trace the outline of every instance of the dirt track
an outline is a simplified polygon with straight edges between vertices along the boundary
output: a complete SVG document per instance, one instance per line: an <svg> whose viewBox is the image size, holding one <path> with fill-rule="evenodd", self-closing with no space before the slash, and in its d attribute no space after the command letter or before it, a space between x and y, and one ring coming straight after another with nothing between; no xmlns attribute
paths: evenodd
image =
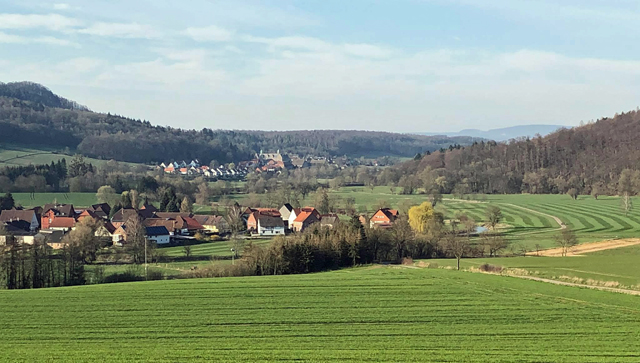
<svg viewBox="0 0 640 363"><path fill-rule="evenodd" d="M558 285L578 287L593 289L598 290L605 291L635 295L640 295L640 291L624 289L599 286L594 286L567 282L555 280L536 277L530 276L526 276L506 275L508 276L537 281L549 283Z"/></svg>
<svg viewBox="0 0 640 363"><path fill-rule="evenodd" d="M567 256L579 256L583 254L588 253L612 249L631 246L640 244L640 239L636 238L631 239L610 240L591 243L580 244L572 248L567 254ZM533 252L527 254L529 255L537 255L547 257L562 257L562 248L554 248L552 249L544 250L537 253Z"/></svg>

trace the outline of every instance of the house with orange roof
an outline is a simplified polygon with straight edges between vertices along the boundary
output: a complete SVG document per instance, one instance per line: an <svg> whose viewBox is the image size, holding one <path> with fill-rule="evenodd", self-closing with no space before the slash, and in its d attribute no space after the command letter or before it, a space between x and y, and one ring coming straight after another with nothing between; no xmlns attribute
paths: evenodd
<svg viewBox="0 0 640 363"><path fill-rule="evenodd" d="M398 218L399 214L398 210L394 210L389 208L381 208L372 216L369 223L371 228L376 227L385 228L389 228L393 225L397 218Z"/></svg>
<svg viewBox="0 0 640 363"><path fill-rule="evenodd" d="M314 214L315 209L312 211L301 211L296 217L290 225L290 228L294 231L299 232L303 231L311 225L320 221L319 215L316 211Z"/></svg>

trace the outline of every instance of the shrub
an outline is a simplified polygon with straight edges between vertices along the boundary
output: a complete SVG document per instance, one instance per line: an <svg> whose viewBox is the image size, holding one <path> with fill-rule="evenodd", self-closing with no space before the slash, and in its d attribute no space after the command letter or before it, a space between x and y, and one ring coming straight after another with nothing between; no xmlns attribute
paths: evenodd
<svg viewBox="0 0 640 363"><path fill-rule="evenodd" d="M491 265L491 264L486 263L479 266L479 270L485 272L498 273L502 272L503 268L502 266Z"/></svg>
<svg viewBox="0 0 640 363"><path fill-rule="evenodd" d="M412 258L410 257L406 257L402 259L402 265L407 265L411 266L414 265L414 262Z"/></svg>

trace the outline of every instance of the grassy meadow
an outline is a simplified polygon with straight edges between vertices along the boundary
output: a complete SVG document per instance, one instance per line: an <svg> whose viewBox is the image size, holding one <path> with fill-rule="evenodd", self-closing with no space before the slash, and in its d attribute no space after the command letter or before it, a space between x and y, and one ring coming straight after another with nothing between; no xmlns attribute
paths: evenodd
<svg viewBox="0 0 640 363"><path fill-rule="evenodd" d="M609 286L640 290L640 245L632 246L589 253L580 256L557 257L540 257L536 256L518 257L461 259L461 268L474 268L486 263L512 269L519 269L527 271L525 274L538 277L571 282L597 284ZM454 267L457 262L453 259L435 259L424 262L434 263L442 267Z"/></svg>
<svg viewBox="0 0 640 363"><path fill-rule="evenodd" d="M365 361L532 362L551 361L574 362L637 362L640 358L640 297L554 285L514 278L445 270L374 266L316 274L260 277L177 280L16 291L0 291L0 324L3 328L0 343L0 361L143 361L164 362L187 361Z"/></svg>

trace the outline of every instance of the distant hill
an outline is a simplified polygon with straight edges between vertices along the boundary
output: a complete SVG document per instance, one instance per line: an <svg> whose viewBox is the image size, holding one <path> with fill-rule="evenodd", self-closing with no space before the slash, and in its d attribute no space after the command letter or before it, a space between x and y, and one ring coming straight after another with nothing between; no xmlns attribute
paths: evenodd
<svg viewBox="0 0 640 363"><path fill-rule="evenodd" d="M640 111L632 111L609 118L604 118L596 122L569 129L563 128L544 137L516 140L510 143L482 142L443 153L438 152L425 156L420 160L406 162L398 168L398 175L417 177L426 170L430 170L437 177L445 177L447 186L440 192L461 194L478 193L519 193L523 192L539 194L547 193L612 194L617 194L624 185L630 195L640 194L640 172L625 174L630 180L624 183L619 182L624 169L640 171Z"/></svg>
<svg viewBox="0 0 640 363"><path fill-rule="evenodd" d="M566 126L558 125L523 125L517 126L493 129L486 131L475 129L467 129L457 132L453 132L439 133L439 134L451 137L466 136L478 138L482 138L497 141L505 141L521 137L534 137L538 134L545 136ZM438 135L438 133L418 133L422 135Z"/></svg>
<svg viewBox="0 0 640 363"><path fill-rule="evenodd" d="M33 103L48 107L76 110L89 111L87 107L54 94L51 90L39 84L31 82L22 82L4 83L0 82L0 97L14 98L25 101L29 101Z"/></svg>
<svg viewBox="0 0 640 363"><path fill-rule="evenodd" d="M412 157L419 153L430 152L454 145L468 145L477 140L470 137L425 136L380 132L325 130L277 132L273 131L240 131L204 129L200 130L189 130L155 126L148 121L136 120L116 115L92 112L86 107L57 95L44 86L28 82L0 84L0 143L16 144L32 148L69 149L93 158L141 163L156 163L173 160L199 159L205 163L215 160L221 163L245 160L261 150L307 155L330 156L381 156ZM211 119L215 121L216 115L211 115Z"/></svg>

